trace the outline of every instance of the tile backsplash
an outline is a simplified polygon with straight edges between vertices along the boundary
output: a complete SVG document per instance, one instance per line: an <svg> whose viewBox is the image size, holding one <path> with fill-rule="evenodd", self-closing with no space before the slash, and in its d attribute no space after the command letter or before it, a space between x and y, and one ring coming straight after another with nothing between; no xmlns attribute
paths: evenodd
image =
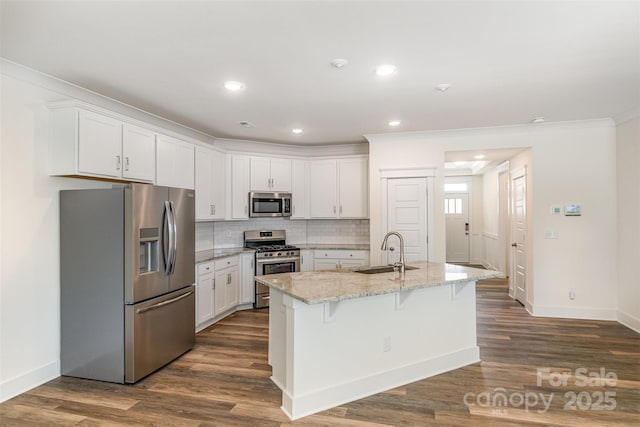
<svg viewBox="0 0 640 427"><path fill-rule="evenodd" d="M369 243L369 220L293 220L282 218L257 218L244 221L206 222L196 223L196 251L244 246L244 231L266 229L270 230L281 229L286 230L287 243L292 244L319 243L348 243L365 244Z"/></svg>

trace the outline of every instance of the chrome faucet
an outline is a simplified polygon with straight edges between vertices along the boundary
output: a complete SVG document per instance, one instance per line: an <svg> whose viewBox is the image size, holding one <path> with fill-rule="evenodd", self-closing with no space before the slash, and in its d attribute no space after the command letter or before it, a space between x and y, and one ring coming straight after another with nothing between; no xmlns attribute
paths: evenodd
<svg viewBox="0 0 640 427"><path fill-rule="evenodd" d="M384 236L383 241L381 246L381 250L386 250L387 242L388 238L392 235L396 235L399 239L400 243L400 257L399 262L393 263L394 269L398 269L399 273L405 273L404 247L404 243L402 235L396 231L390 231Z"/></svg>

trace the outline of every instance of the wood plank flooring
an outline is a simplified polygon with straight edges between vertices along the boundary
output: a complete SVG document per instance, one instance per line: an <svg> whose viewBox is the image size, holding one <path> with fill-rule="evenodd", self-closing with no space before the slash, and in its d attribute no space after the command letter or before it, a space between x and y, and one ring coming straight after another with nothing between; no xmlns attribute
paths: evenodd
<svg viewBox="0 0 640 427"><path fill-rule="evenodd" d="M171 364L136 384L127 386L65 377L60 377L0 405L0 425L5 426L209 426L499 426L640 426L640 335L615 322L541 318L531 317L519 304L508 297L506 280L495 279L479 282L477 291L478 335L482 362L378 394L292 422L280 411L281 391L269 381L270 367L267 363L268 314L265 310L238 312L198 334L195 348ZM581 382L591 374L599 377L601 368L617 376L616 385L596 384L586 385Z"/></svg>

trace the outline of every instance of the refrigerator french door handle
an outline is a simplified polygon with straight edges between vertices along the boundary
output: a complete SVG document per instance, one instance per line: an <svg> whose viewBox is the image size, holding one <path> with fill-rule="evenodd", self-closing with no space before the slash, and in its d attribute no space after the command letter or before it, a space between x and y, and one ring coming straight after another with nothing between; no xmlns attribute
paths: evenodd
<svg viewBox="0 0 640 427"><path fill-rule="evenodd" d="M169 202L172 215L173 229L173 241L172 256L171 263L170 274L174 274L176 264L177 256L177 247L178 231L176 218L174 202L172 201Z"/></svg>
<svg viewBox="0 0 640 427"><path fill-rule="evenodd" d="M165 225L167 232L168 239L167 250L164 250L164 242L163 245L163 251L165 267L165 274L170 275L172 271L171 267L172 261L172 256L174 245L174 234L173 230L174 222L172 209L169 201L164 201L164 210L165 208L164 217Z"/></svg>
<svg viewBox="0 0 640 427"><path fill-rule="evenodd" d="M151 306L139 309L136 310L136 314L140 314L145 312L159 308L178 301L183 299L193 294L194 290L174 298L155 304Z"/></svg>

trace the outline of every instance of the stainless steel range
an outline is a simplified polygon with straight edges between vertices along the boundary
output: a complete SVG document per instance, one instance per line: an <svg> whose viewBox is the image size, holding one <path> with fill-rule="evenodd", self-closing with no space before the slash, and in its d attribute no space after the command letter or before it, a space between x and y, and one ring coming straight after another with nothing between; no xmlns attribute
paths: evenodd
<svg viewBox="0 0 640 427"><path fill-rule="evenodd" d="M297 247L286 244L286 234L285 230L253 230L244 232L245 248L252 248L256 250L255 275L262 275L293 272L300 272L300 251ZM255 308L264 308L269 306L269 288L256 282L255 285Z"/></svg>

